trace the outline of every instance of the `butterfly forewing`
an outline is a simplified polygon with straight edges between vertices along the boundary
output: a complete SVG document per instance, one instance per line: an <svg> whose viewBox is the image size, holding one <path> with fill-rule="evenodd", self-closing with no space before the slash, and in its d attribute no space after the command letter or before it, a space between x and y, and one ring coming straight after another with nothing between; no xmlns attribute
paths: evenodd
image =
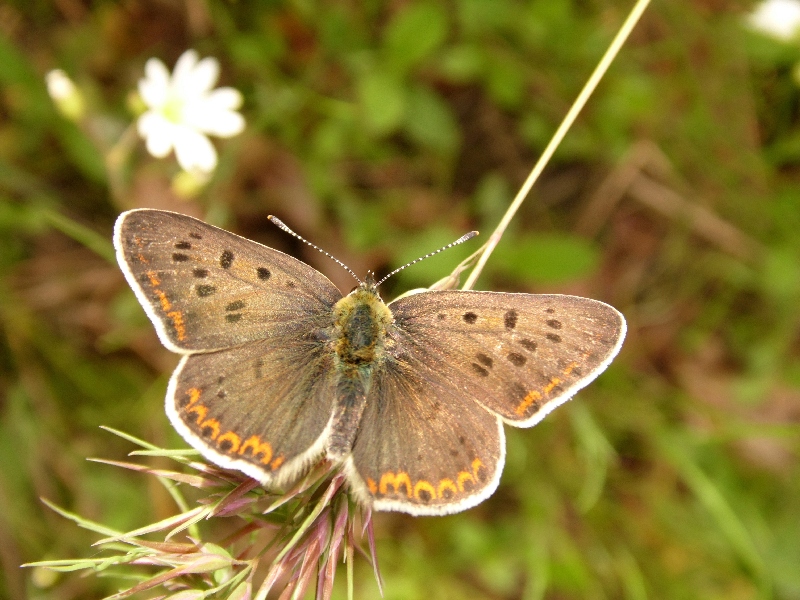
<svg viewBox="0 0 800 600"><path fill-rule="evenodd" d="M288 330L285 334L224 351L187 355L172 377L167 396L167 412L172 423L183 437L210 459L221 466L238 469L263 482L286 482L324 452L332 410L336 380L332 354L325 349L325 345L299 328L294 332Z"/></svg>
<svg viewBox="0 0 800 600"><path fill-rule="evenodd" d="M535 424L554 408L568 399L603 371L619 350L625 333L625 320L615 308L598 301L574 296L455 291L442 291L416 294L391 303L397 329L441 359L442 377L468 397L499 415L509 424L524 427Z"/></svg>
<svg viewBox="0 0 800 600"><path fill-rule="evenodd" d="M306 264L280 252L181 214L143 209L123 213L117 221L114 240L118 259L127 279L155 326L163 343L177 353L217 350L268 337L281 330L286 322L331 316L331 308L342 294L325 276Z"/></svg>
<svg viewBox="0 0 800 600"><path fill-rule="evenodd" d="M453 513L475 505L490 495L496 489L504 462L505 443L501 420L464 395L463 390L453 386L440 369L441 358L401 332L402 353L387 354L381 365L376 368L352 454L351 481L356 492L364 502L371 503L378 510L395 510L418 515L432 515Z"/></svg>

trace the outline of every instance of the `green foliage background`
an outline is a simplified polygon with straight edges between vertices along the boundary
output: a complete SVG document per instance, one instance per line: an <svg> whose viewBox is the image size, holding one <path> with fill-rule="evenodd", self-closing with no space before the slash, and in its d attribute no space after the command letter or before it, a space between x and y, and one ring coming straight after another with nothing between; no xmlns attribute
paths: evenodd
<svg viewBox="0 0 800 600"><path fill-rule="evenodd" d="M17 567L26 561L89 555L94 538L45 508L40 497L119 529L132 529L173 512L170 497L145 477L85 461L87 457L121 459L132 447L97 428L109 425L161 444L184 447L162 413L163 391L177 358L163 349L113 261L110 232L119 211L145 205L190 213L303 258L348 290L350 277L267 223L271 212L360 272L390 269L474 229L490 232L629 11L631 2L616 0L284 1L10 2L0 9L0 597L49 599L94 598L118 590L122 580L56 576ZM800 57L800 44L778 44L746 30L742 20L749 3L680 0L653 3L492 258L479 286L483 289L575 293L611 302L627 315L630 333L621 355L599 380L533 430L508 430L508 462L497 494L471 511L439 519L379 514L376 529L387 598L777 598L800 599L800 311L800 129L797 86L790 73ZM220 142L221 164L207 190L194 200L179 199L169 188L175 162L150 159L140 144L121 166L108 154L133 119L130 98L148 57L157 56L170 65L190 46L222 61L222 82L245 93L246 133ZM45 90L44 73L63 67L86 94L90 115L79 126L58 115ZM445 276L460 258L461 247L406 271L386 285L385 298ZM364 560L356 571L358 598L378 596Z"/></svg>

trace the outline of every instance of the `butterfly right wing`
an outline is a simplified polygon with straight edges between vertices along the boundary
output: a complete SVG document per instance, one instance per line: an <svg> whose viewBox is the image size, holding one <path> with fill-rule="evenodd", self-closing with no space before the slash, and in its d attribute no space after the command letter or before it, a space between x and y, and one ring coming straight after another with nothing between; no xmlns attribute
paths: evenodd
<svg viewBox="0 0 800 600"><path fill-rule="evenodd" d="M375 368L364 411L352 452L346 463L346 471L353 493L363 503L383 511L400 511L415 515L443 515L458 512L476 505L491 495L498 485L505 458L505 439L501 419L464 395L464 390L449 378L447 360L423 339L417 339L403 331L394 331L395 346Z"/></svg>
<svg viewBox="0 0 800 600"><path fill-rule="evenodd" d="M118 260L127 280L155 327L161 341L168 349L182 354L211 351L281 334L287 323L320 318L332 319L332 307L341 297L341 293L325 276L308 265L285 254L185 215L152 209L139 209L122 213L116 222L114 240Z"/></svg>
<svg viewBox="0 0 800 600"><path fill-rule="evenodd" d="M166 411L171 422L182 437L211 461L223 467L239 470L264 483L283 483L292 479L322 455L329 436L335 393L334 353L329 348L323 335L318 336L299 330L229 349L184 356L170 381L166 401Z"/></svg>

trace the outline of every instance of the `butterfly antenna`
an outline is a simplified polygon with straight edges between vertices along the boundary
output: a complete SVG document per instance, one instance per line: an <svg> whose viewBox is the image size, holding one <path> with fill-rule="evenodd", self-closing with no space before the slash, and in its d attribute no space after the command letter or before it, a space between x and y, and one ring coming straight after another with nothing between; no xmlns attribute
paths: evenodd
<svg viewBox="0 0 800 600"><path fill-rule="evenodd" d="M376 283L376 287L379 286L389 278L408 267L448 249L465 242L477 236L479 232L475 231L471 231L453 242L442 247L435 251L418 258L396 269L388 274Z"/></svg>
<svg viewBox="0 0 800 600"><path fill-rule="evenodd" d="M304 238L292 230L284 223L279 218L269 214L268 219L274 224L284 231L290 234L299 240L320 252L341 266L348 272L361 284L364 282L355 274L355 272L342 262L324 250Z"/></svg>

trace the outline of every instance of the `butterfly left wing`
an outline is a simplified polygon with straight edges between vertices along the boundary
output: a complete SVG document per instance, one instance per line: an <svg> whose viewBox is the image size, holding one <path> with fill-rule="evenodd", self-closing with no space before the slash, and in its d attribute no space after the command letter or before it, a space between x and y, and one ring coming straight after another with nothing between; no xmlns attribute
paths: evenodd
<svg viewBox="0 0 800 600"><path fill-rule="evenodd" d="M610 363L619 351L626 332L625 318L616 309L600 301L569 295L544 295L467 291L430 291L402 298L390 304L396 329L443 358L442 376L466 398L475 401L498 415L508 424L520 427L531 427L597 377Z"/></svg>
<svg viewBox="0 0 800 600"><path fill-rule="evenodd" d="M237 469L266 484L281 484L291 480L322 455L328 439L337 379L333 364L334 354L327 347L323 336L308 335L300 326L281 334L225 350L184 356L170 380L166 400L166 412L172 424L182 437L211 461L226 468Z"/></svg>

